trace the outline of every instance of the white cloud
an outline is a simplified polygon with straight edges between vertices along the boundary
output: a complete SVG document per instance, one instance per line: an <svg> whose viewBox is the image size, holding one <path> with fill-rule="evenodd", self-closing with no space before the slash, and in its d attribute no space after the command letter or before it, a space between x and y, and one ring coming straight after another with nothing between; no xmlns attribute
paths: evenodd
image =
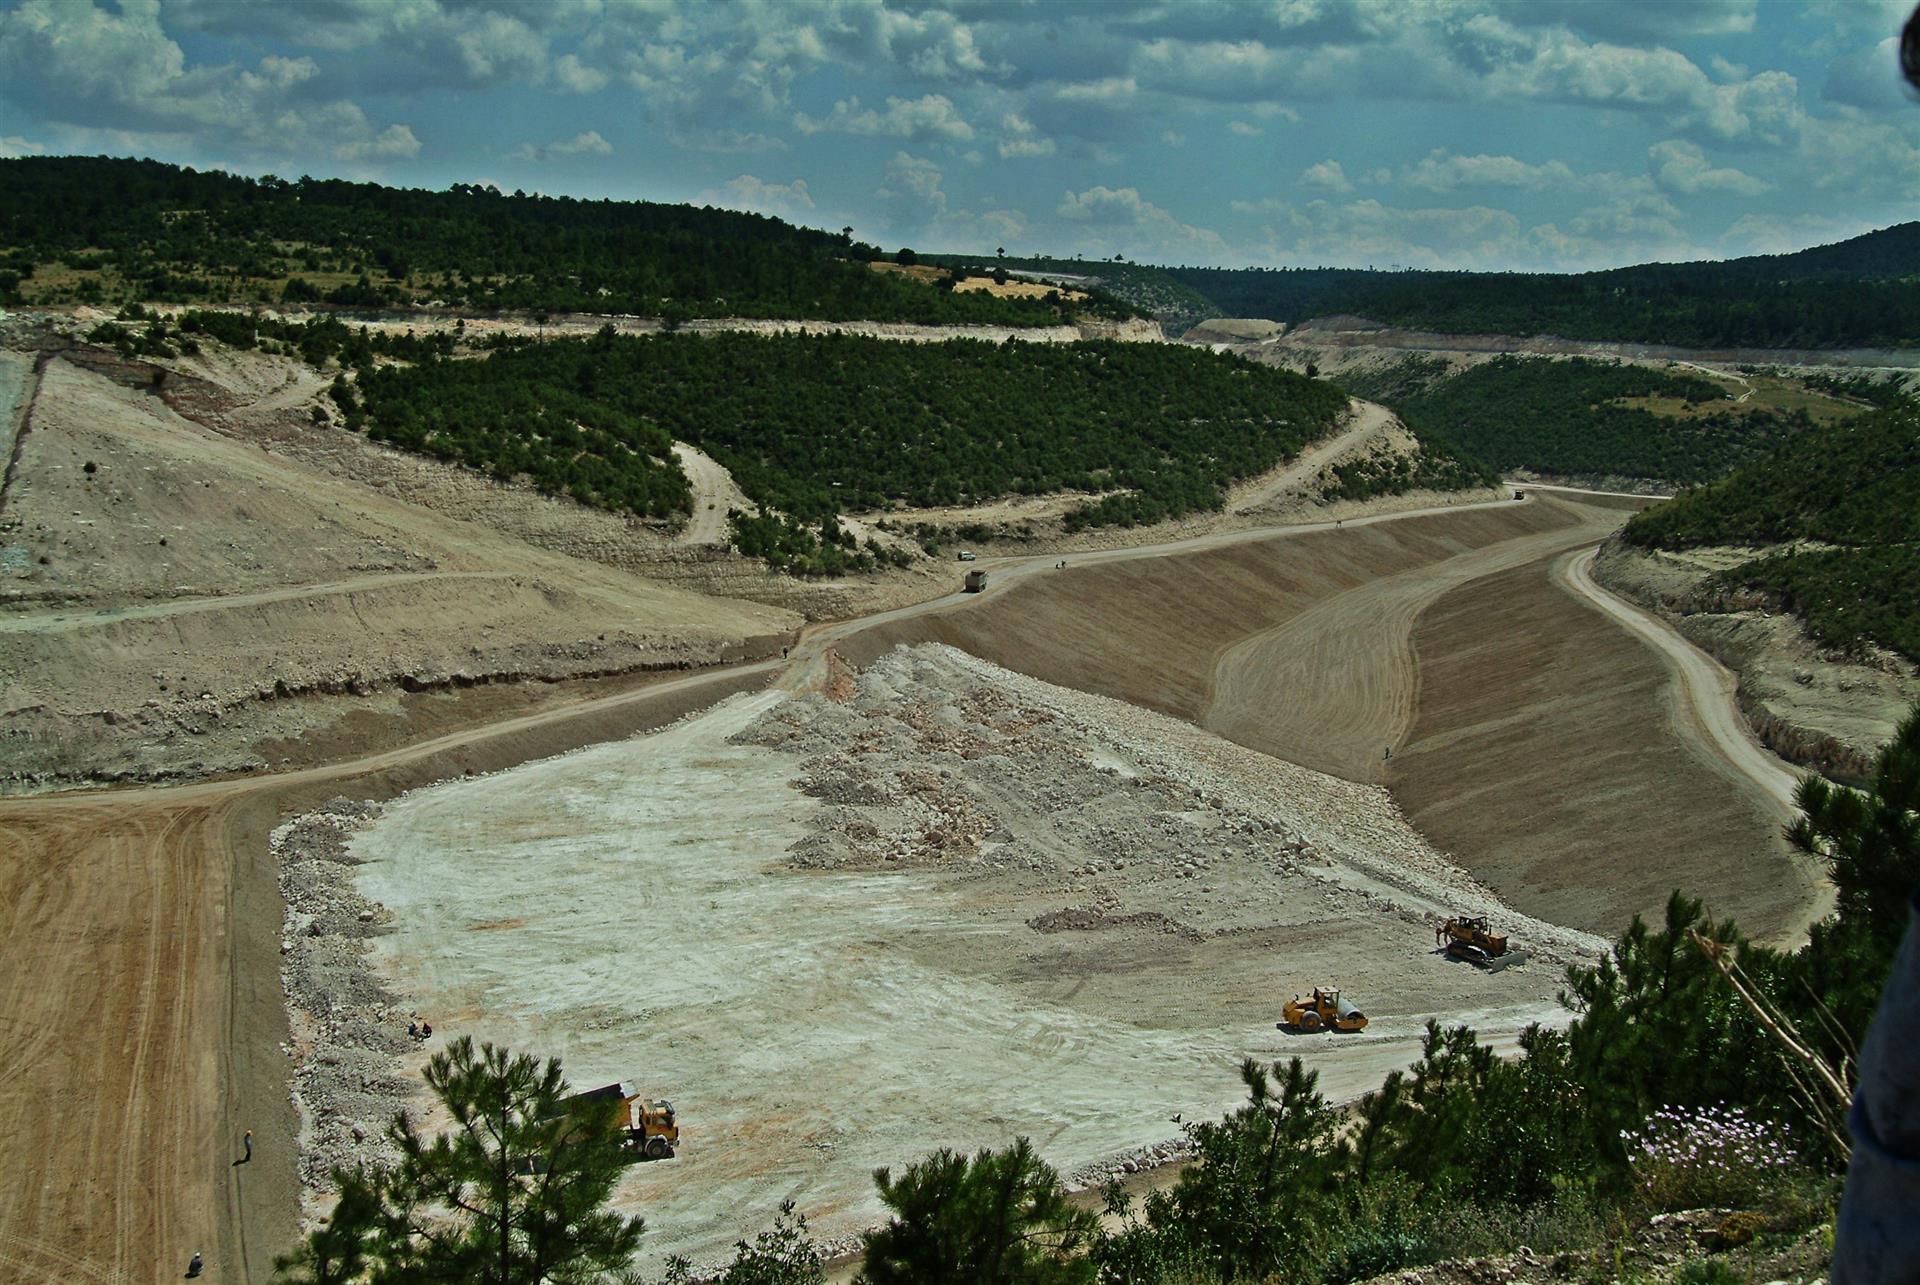
<svg viewBox="0 0 1920 1285"><path fill-rule="evenodd" d="M1547 189L1568 190L1618 182L1618 176L1607 174L1581 175L1558 158L1538 165L1507 155L1478 154L1469 156L1456 155L1441 147L1431 152L1415 165L1401 171L1400 182L1409 187L1434 192L1448 192L1470 187L1503 187L1528 190Z"/></svg>
<svg viewBox="0 0 1920 1285"><path fill-rule="evenodd" d="M877 197L907 208L914 215L924 218L927 213L944 211L948 200L942 188L944 175L932 160L896 151L888 162L882 186L874 193Z"/></svg>
<svg viewBox="0 0 1920 1285"><path fill-rule="evenodd" d="M1889 36L1878 43L1855 49L1830 61L1821 94L1823 100L1866 110L1911 109L1911 102L1899 69L1897 37Z"/></svg>
<svg viewBox="0 0 1920 1285"><path fill-rule="evenodd" d="M791 218L816 207L805 180L797 178L788 183L769 183L749 174L742 174L718 187L702 192L698 198L702 203L726 208Z"/></svg>
<svg viewBox="0 0 1920 1285"><path fill-rule="evenodd" d="M1265 132L1262 128L1245 121L1233 120L1227 126L1229 132L1239 137L1259 137Z"/></svg>
<svg viewBox="0 0 1920 1285"><path fill-rule="evenodd" d="M1109 106L1126 104L1137 96L1140 87L1134 77L1115 77L1059 85L1053 92L1055 98L1061 102L1098 104Z"/></svg>
<svg viewBox="0 0 1920 1285"><path fill-rule="evenodd" d="M836 102L831 113L826 118L814 118L803 112L795 115L794 124L804 135L833 132L870 136L886 136L910 139L934 137L960 141L970 140L974 135L972 127L958 114L952 101L943 95L930 94L911 100L888 96L885 111L862 107L857 96Z"/></svg>
<svg viewBox="0 0 1920 1285"><path fill-rule="evenodd" d="M1788 215L1748 213L1735 220L1721 237L1722 244L1729 255L1776 254L1793 252L1814 245L1829 244L1859 235L1874 228L1873 222L1852 216L1812 214Z"/></svg>
<svg viewBox="0 0 1920 1285"><path fill-rule="evenodd" d="M555 60L552 69L553 80L562 88L575 94L591 94L603 89L610 82L610 76L604 71L586 64L575 54L569 53Z"/></svg>
<svg viewBox="0 0 1920 1285"><path fill-rule="evenodd" d="M1328 159L1305 168L1298 181L1305 186L1319 188L1338 193L1352 192L1353 187L1338 160Z"/></svg>
<svg viewBox="0 0 1920 1285"><path fill-rule="evenodd" d="M1114 189L1101 185L1077 193L1068 190L1054 212L1062 219L1091 226L1095 234L1088 242L1096 245L1119 242L1108 252L1124 252L1133 257L1155 254L1175 255L1196 252L1218 254L1226 249L1224 240L1214 231L1181 222L1167 211L1145 200L1135 187Z"/></svg>
<svg viewBox="0 0 1920 1285"><path fill-rule="evenodd" d="M10 159L44 154L46 150L43 145L32 142L20 135L0 136L0 158Z"/></svg>
<svg viewBox="0 0 1920 1285"><path fill-rule="evenodd" d="M547 65L547 43L518 17L498 12L483 12L474 15L472 21L454 33L452 40L469 83L476 85L539 81L545 76Z"/></svg>
<svg viewBox="0 0 1920 1285"><path fill-rule="evenodd" d="M379 161L408 160L418 156L422 145L406 124L393 124L378 132L336 143L332 153L339 159L349 161ZM291 115L281 118L281 123L291 134L293 122Z"/></svg>
<svg viewBox="0 0 1920 1285"><path fill-rule="evenodd" d="M351 100L317 98L308 93L320 69L310 58L267 55L252 68L235 65L190 65L184 50L163 31L157 4L133 2L115 12L49 0L24 0L17 8L0 14L0 93L21 103L45 121L89 132L112 131L127 149L151 145L152 140L192 139L210 148L249 157L301 154L354 163L406 159L418 154L421 145L407 124L377 125Z"/></svg>
<svg viewBox="0 0 1920 1285"><path fill-rule="evenodd" d="M556 158L584 155L612 155L614 150L611 144L596 131L588 130L569 139L555 141L542 146L524 142L507 154L507 159L541 162Z"/></svg>
<svg viewBox="0 0 1920 1285"><path fill-rule="evenodd" d="M1003 159L1040 157L1054 154L1058 145L1050 138L1040 137L1034 125L1018 113L1006 113L1000 123L1004 135L997 145L998 155Z"/></svg>
<svg viewBox="0 0 1920 1285"><path fill-rule="evenodd" d="M1769 190L1771 184L1733 168L1713 168L1698 145L1682 140L1666 140L1649 148L1649 164L1655 182L1662 190L1687 195L1703 192L1721 191L1750 196Z"/></svg>

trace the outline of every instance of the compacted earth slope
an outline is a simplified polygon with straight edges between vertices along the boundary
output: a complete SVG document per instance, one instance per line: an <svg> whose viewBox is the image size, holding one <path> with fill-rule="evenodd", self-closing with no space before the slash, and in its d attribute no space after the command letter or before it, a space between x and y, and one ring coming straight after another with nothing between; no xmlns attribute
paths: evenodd
<svg viewBox="0 0 1920 1285"><path fill-rule="evenodd" d="M293 362L233 362L228 385L170 374L156 388L154 368L84 347L44 356L0 509L0 772L19 784L215 773L302 762L313 749L344 750L446 722L465 689L508 681L571 679L691 667L766 655L788 641L800 618L782 609L691 593L415 504L378 483L314 465L307 440L323 438L345 454L385 454L342 430L315 425L303 409L317 389Z"/></svg>

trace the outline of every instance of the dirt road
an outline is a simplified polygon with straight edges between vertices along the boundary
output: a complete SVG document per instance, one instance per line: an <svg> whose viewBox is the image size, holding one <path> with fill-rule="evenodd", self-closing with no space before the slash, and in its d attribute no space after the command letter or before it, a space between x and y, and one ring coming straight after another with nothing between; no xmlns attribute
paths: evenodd
<svg viewBox="0 0 1920 1285"><path fill-rule="evenodd" d="M728 511L735 508L744 513L753 511L751 502L723 465L690 444L674 442L672 449L689 481L692 492L692 514L678 542L688 545L726 545L728 538Z"/></svg>
<svg viewBox="0 0 1920 1285"><path fill-rule="evenodd" d="M1228 510L1235 513L1252 512L1317 476L1322 470L1395 422L1393 414L1383 406L1355 398L1351 403L1351 420L1333 436L1308 446L1296 459L1234 490L1228 499Z"/></svg>
<svg viewBox="0 0 1920 1285"><path fill-rule="evenodd" d="M1798 814L1793 800L1801 775L1761 744L1739 710L1736 695L1738 676L1693 645L1663 620L1601 588L1591 576L1596 550L1589 550L1554 563L1555 582L1566 585L1653 647L1675 673L1681 698L1675 703L1674 718L1687 724L1695 736L1711 740L1718 759L1728 765L1774 804L1782 825Z"/></svg>

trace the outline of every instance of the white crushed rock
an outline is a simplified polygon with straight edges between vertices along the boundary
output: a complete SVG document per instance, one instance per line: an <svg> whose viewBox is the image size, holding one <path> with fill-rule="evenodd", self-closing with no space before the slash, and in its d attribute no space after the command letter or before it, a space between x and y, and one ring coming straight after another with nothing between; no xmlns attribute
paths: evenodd
<svg viewBox="0 0 1920 1285"><path fill-rule="evenodd" d="M1193 935L1219 935L1272 923L1273 902L1303 895L1429 921L1456 912L1494 915L1541 960L1558 964L1592 956L1606 947L1597 937L1519 915L1413 831L1386 788L1356 784L1258 754L1178 720L1121 701L1062 688L990 664L949 646L896 647L851 682L786 701L732 739L807 755L796 785L825 804L789 855L795 867L814 869L938 868L983 876L1025 872L1082 898L1028 921L1039 932L1131 927ZM1169 902L1162 883L1187 881Z"/></svg>
<svg viewBox="0 0 1920 1285"><path fill-rule="evenodd" d="M385 1123L404 1107L415 1086L403 1073L400 1054L410 1046L401 1002L369 966L367 941L384 930L391 915L356 892L350 870L356 862L346 842L353 831L379 815L379 806L338 797L276 829L270 837L286 907L282 943L282 980L289 1010L295 1068L292 1095L301 1123L298 1169L306 1211L317 1213L332 1193L331 1171L363 1162L381 1167L396 1158L384 1135Z"/></svg>

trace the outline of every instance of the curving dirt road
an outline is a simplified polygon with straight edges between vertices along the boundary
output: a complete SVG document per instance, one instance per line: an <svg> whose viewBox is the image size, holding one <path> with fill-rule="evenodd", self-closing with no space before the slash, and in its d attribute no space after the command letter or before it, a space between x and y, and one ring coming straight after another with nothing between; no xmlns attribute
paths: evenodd
<svg viewBox="0 0 1920 1285"><path fill-rule="evenodd" d="M1801 775L1763 747L1740 712L1736 696L1737 676L1686 640L1666 622L1600 587L1590 573L1598 550L1589 550L1555 563L1554 578L1618 622L1655 649L1674 672L1682 699L1674 703L1673 715L1696 737L1711 742L1719 760L1770 800L1783 823L1797 815L1794 799Z"/></svg>
<svg viewBox="0 0 1920 1285"><path fill-rule="evenodd" d="M1396 421L1392 412L1383 406L1355 398L1350 403L1352 413L1350 421L1332 436L1310 445L1295 459L1236 490L1228 499L1228 511L1238 514L1252 512L1316 476L1320 471Z"/></svg>
<svg viewBox="0 0 1920 1285"><path fill-rule="evenodd" d="M726 545L728 537L728 511L735 508L743 512L753 511L751 502L723 465L690 444L675 442L672 449L692 489L692 512L687 525L678 538L679 543L687 545Z"/></svg>

